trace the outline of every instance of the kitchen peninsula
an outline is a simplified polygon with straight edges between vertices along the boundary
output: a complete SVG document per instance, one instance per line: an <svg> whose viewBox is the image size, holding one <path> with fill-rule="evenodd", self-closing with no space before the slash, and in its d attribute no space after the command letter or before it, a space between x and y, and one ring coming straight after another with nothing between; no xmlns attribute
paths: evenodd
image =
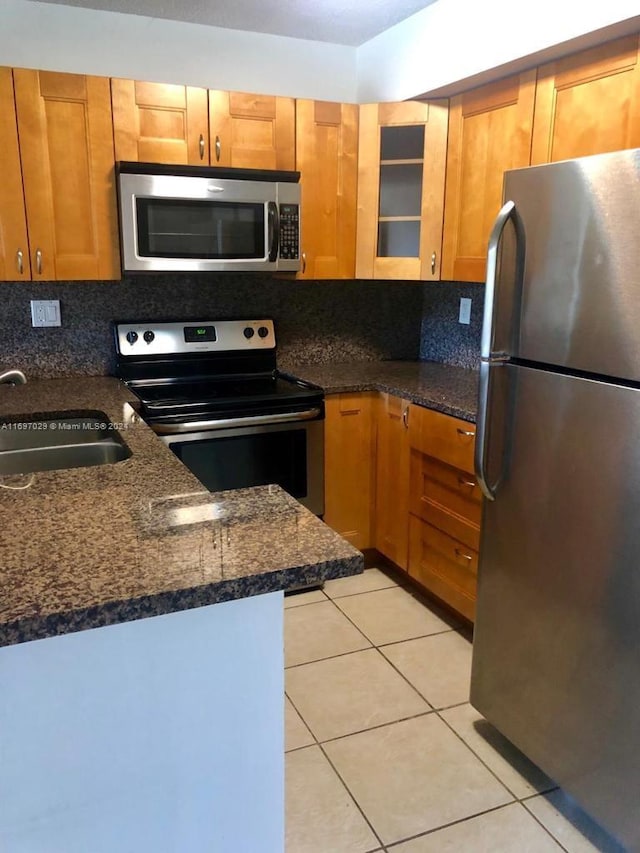
<svg viewBox="0 0 640 853"><path fill-rule="evenodd" d="M17 853L67 853L148 850L277 850L283 847L283 590L362 571L362 556L279 488L270 486L210 494L134 414L127 391L113 378L78 377L0 388L0 418L37 420L38 413L101 411L119 430L132 455L119 463L0 478L0 546L2 550L0 620L0 802L0 848ZM251 803L251 821L246 820L246 804Z"/></svg>

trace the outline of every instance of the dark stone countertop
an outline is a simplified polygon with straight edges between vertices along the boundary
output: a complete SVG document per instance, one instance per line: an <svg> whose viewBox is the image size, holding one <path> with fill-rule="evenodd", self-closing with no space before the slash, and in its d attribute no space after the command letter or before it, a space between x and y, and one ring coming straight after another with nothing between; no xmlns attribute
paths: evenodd
<svg viewBox="0 0 640 853"><path fill-rule="evenodd" d="M318 385L328 394L343 392L370 391L382 391L401 397L419 405L474 423L476 416L479 374L477 370L433 362L380 361L376 362L354 362L306 365L300 364L288 364L282 367L283 372Z"/></svg>
<svg viewBox="0 0 640 853"><path fill-rule="evenodd" d="M36 381L18 387L0 386L0 417L80 410L102 410L115 425L122 424L121 435L132 452L131 458L114 464L0 477L0 646L4 646L313 583L362 572L363 556L276 485L210 494L146 425L134 415L128 391L116 379L104 377L78 377Z"/></svg>

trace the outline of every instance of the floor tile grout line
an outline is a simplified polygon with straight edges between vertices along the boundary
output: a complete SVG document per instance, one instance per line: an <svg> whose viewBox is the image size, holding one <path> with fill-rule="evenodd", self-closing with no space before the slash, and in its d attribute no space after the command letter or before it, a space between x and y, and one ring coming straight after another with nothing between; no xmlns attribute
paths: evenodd
<svg viewBox="0 0 640 853"><path fill-rule="evenodd" d="M524 801L520 801L520 805L525 808L527 812L545 831L558 845L566 853L571 853L543 822L526 806ZM526 799L531 799L535 796L541 796L544 794L538 794L533 796Z"/></svg>
<svg viewBox="0 0 640 853"><path fill-rule="evenodd" d="M370 592L376 592L381 591L385 589L389 589L400 586L397 582L393 581L388 586L378 587L370 589L365 590L361 590L357 592L347 593L340 595L332 596L325 592L325 595L332 600L336 599L349 598L359 595L366 594Z"/></svg>
<svg viewBox="0 0 640 853"><path fill-rule="evenodd" d="M486 762L464 739L442 715L437 709L436 713L442 721L474 755L483 765L506 791L513 797L515 802L520 802L519 798L505 782L501 780L491 767Z"/></svg>
<svg viewBox="0 0 640 853"><path fill-rule="evenodd" d="M405 642L416 639L421 639L430 636L435 636L435 634L430 634L420 635L416 637L409 637L402 640L392 641L388 643L377 644L355 623L353 619L340 608L336 601L330 599L334 604L340 613L377 649L381 646L392 645L396 643ZM344 597L354 597L357 595L366 595L370 593L368 592L364 592ZM392 589L392 587L381 590L375 590L369 592L378 592L385 591L387 589ZM435 633L447 633L452 630L452 628L445 631L439 631ZM425 605L424 606L431 613L433 612ZM396 588L404 588L398 586Z"/></svg>
<svg viewBox="0 0 640 853"><path fill-rule="evenodd" d="M384 846L382 840L371 824L360 805L329 757L316 737L315 734L309 726L291 697L287 697L305 724L314 740L314 744L310 744L307 748L314 745L318 747L340 781L347 793L354 803L356 807L371 830L380 847Z"/></svg>
<svg viewBox="0 0 640 853"><path fill-rule="evenodd" d="M385 847L380 836L369 819L358 801L339 772L320 742L318 745L321 751L344 787L347 792L352 799L363 818L371 830L380 847Z"/></svg>
<svg viewBox="0 0 640 853"><path fill-rule="evenodd" d="M358 730L322 740L318 740L319 745L323 745L336 742L347 738L373 731L393 725L432 715L434 712L432 708L419 713L403 717L374 725L367 728Z"/></svg>
<svg viewBox="0 0 640 853"><path fill-rule="evenodd" d="M418 834L387 843L387 847L388 853L394 853L395 848L399 845L411 841L432 835L438 832L460 824L466 823L477 818L505 809L514 805L521 805L516 801L514 802L506 803L486 809L475 814L462 818L459 820L450 822ZM562 847L563 851L566 848Z"/></svg>
<svg viewBox="0 0 640 853"><path fill-rule="evenodd" d="M412 688L427 704L432 711L438 710L435 707L427 698L409 679L406 675L399 670L395 663L387 658L380 647L375 647L378 652L383 658Z"/></svg>
<svg viewBox="0 0 640 853"><path fill-rule="evenodd" d="M285 670L293 669L319 662L331 660L369 650L377 647L370 645L361 648L352 650L345 652L341 652L337 654L322 658L315 659L285 666Z"/></svg>

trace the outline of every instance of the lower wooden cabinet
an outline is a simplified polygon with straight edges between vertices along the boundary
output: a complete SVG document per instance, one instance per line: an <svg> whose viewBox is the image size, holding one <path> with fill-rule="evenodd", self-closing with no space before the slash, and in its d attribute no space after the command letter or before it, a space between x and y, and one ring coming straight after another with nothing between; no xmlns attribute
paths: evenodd
<svg viewBox="0 0 640 853"><path fill-rule="evenodd" d="M410 405L407 401L382 392L379 396L377 408L376 479L375 506L375 548L402 569L406 569L408 564L409 459L409 425Z"/></svg>
<svg viewBox="0 0 640 853"><path fill-rule="evenodd" d="M474 621L478 559L477 551L463 546L459 541L411 514L409 524L410 547L409 554L409 575L427 589L470 621Z"/></svg>
<svg viewBox="0 0 640 853"><path fill-rule="evenodd" d="M378 394L368 393L345 393L328 396L326 400L325 445L325 522L358 549L373 548L374 478L375 429L374 414Z"/></svg>
<svg viewBox="0 0 640 853"><path fill-rule="evenodd" d="M470 621L474 619L475 600L482 503L481 493L473 472L475 425L413 404L385 393L333 394L326 399L325 450L325 522L360 549L374 547L432 594Z"/></svg>

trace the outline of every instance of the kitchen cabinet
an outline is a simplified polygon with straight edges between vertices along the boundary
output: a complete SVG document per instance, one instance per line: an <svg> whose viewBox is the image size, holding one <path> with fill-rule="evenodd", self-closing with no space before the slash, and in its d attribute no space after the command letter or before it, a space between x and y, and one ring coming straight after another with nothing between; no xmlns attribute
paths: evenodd
<svg viewBox="0 0 640 853"><path fill-rule="evenodd" d="M531 163L539 164L640 146L640 37L637 33L563 58L539 67L536 90Z"/></svg>
<svg viewBox="0 0 640 853"><path fill-rule="evenodd" d="M375 456L375 427L374 414L376 410L377 393L344 393L327 396L325 403L326 416L325 425L325 506L324 521L359 550L373 547L374 474Z"/></svg>
<svg viewBox="0 0 640 853"><path fill-rule="evenodd" d="M411 435L409 547L408 574L435 595L472 622L474 618L481 516L481 493L474 474L473 460L475 436L475 425L427 409L412 405L410 415L412 424Z"/></svg>
<svg viewBox="0 0 640 853"><path fill-rule="evenodd" d="M210 165L262 169L295 170L295 102L293 98L280 97L213 90L208 92L209 104Z"/></svg>
<svg viewBox="0 0 640 853"><path fill-rule="evenodd" d="M209 153L207 90L202 88L119 79L111 79L115 156L117 160L190 165L209 165Z"/></svg>
<svg viewBox="0 0 640 853"><path fill-rule="evenodd" d="M399 103L369 104L360 106L357 245L356 274L357 278L437 280L440 276L448 111L446 105L410 101Z"/></svg>
<svg viewBox="0 0 640 853"><path fill-rule="evenodd" d="M450 103L443 243L442 279L453 281L484 281L485 275L487 244L492 225L502 203L503 174L506 170L530 165L536 74L534 69L467 92L452 98Z"/></svg>
<svg viewBox="0 0 640 853"><path fill-rule="evenodd" d="M298 277L309 279L322 279L353 278L355 267L358 122L358 109L356 105L306 100L296 100L296 167L301 173L301 239L302 269Z"/></svg>
<svg viewBox="0 0 640 853"><path fill-rule="evenodd" d="M401 568L406 570L408 563L409 478L410 453L409 430L410 402L386 393L380 393L377 405L376 485L375 498L375 548Z"/></svg>
<svg viewBox="0 0 640 853"><path fill-rule="evenodd" d="M114 155L109 80L105 78L15 68L13 72L18 132L31 261L31 275L34 280L63 280L120 279L117 229L116 198L114 183Z"/></svg>
<svg viewBox="0 0 640 853"><path fill-rule="evenodd" d="M13 79L11 69L0 67L0 149L3 153L2 179L0 183L0 281L31 279L28 239L16 119Z"/></svg>

